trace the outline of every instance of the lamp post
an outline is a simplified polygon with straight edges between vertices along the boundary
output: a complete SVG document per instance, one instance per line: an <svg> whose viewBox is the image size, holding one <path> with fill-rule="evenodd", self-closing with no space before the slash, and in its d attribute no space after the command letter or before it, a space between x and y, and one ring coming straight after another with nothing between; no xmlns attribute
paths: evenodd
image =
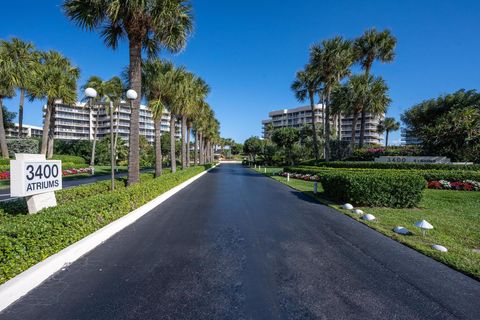
<svg viewBox="0 0 480 320"><path fill-rule="evenodd" d="M110 127L111 157L111 190L113 191L115 188L115 176L116 156L115 151L113 123L114 119L113 120L114 110L113 111L114 107L113 101L110 100Z"/></svg>
<svg viewBox="0 0 480 320"><path fill-rule="evenodd" d="M85 89L84 93L88 100L88 103L90 107L91 109L93 104L93 100L97 97L97 91L94 89L90 87L89 87ZM92 155L91 159L90 164L92 175L94 174L94 166L93 168L94 162L94 153L96 141L96 134L94 134L93 144L92 149ZM95 120L98 121L98 118Z"/></svg>
<svg viewBox="0 0 480 320"><path fill-rule="evenodd" d="M126 95L127 98L130 102L130 108L133 113L133 101L137 99L138 95L136 91L132 89L128 89L130 90L127 90ZM128 167L130 170L130 163L128 163ZM131 117L130 120L131 122ZM129 147L131 147L130 145Z"/></svg>

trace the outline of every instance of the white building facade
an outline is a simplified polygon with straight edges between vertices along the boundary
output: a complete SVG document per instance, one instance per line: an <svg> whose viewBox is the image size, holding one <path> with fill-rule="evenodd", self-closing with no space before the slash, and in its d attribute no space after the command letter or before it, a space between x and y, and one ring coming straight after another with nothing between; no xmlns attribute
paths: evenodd
<svg viewBox="0 0 480 320"><path fill-rule="evenodd" d="M74 105L66 105L58 102L55 106L54 130L56 139L69 140L93 140L95 135L95 129L98 123L97 139L101 139L110 135L110 124L113 120L114 133L118 131L118 136L128 143L130 131L130 123L131 109L127 103L122 103L120 107L116 109L112 120L105 106L100 106L91 108L84 103L77 103ZM141 105L139 111L140 115L139 124L140 135L145 137L149 143L154 143L154 123L151 111L147 106ZM170 120L170 114L165 111L162 116L161 123L161 132L170 132L169 122ZM177 122L176 129L176 137L180 137L180 128Z"/></svg>
<svg viewBox="0 0 480 320"><path fill-rule="evenodd" d="M314 121L323 126L325 119L324 105L320 104L316 104L314 108L314 114L312 115L310 106L302 106L297 108L276 110L269 112L269 119L263 120L262 123L262 134L265 139L267 136L267 129L270 125L274 128L288 127L299 128ZM383 139L383 136L377 132L377 127L380 121L384 119L384 115L376 116L367 113L365 127L365 144L380 144ZM353 118L350 116L341 116L341 138L345 141L350 141L352 132L352 122ZM355 135L356 141L358 144L360 138L361 116L359 116L355 130ZM338 133L338 122L331 121L331 125Z"/></svg>
<svg viewBox="0 0 480 320"><path fill-rule="evenodd" d="M36 138L41 137L43 132L43 128L41 127L23 124L22 125L22 133L21 137L24 138ZM6 137L9 138L18 138L19 128L19 124L17 123L16 122L12 128L7 128L6 131Z"/></svg>

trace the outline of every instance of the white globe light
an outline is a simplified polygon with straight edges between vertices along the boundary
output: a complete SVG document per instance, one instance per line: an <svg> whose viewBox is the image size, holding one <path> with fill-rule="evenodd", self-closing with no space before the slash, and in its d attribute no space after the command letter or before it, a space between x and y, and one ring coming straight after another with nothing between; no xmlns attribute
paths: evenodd
<svg viewBox="0 0 480 320"><path fill-rule="evenodd" d="M137 99L138 95L136 91L132 89L129 89L126 93L126 95L129 100L133 100Z"/></svg>
<svg viewBox="0 0 480 320"><path fill-rule="evenodd" d="M97 91L95 89L91 88L86 88L85 91L85 96L89 98L93 98L97 97Z"/></svg>

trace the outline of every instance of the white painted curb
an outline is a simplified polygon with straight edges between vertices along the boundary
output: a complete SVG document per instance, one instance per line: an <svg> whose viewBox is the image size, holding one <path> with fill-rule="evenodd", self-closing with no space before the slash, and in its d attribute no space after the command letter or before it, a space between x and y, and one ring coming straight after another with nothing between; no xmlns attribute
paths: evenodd
<svg viewBox="0 0 480 320"><path fill-rule="evenodd" d="M1 311L39 285L59 270L72 263L108 239L112 236L137 220L178 192L198 179L209 171L217 166L218 164L204 171L162 194L153 200L118 219L53 255L31 267L25 271L1 285L0 286L0 311Z"/></svg>
<svg viewBox="0 0 480 320"><path fill-rule="evenodd" d="M242 161L236 160L221 160L220 163L234 163L232 164L240 163L241 165Z"/></svg>

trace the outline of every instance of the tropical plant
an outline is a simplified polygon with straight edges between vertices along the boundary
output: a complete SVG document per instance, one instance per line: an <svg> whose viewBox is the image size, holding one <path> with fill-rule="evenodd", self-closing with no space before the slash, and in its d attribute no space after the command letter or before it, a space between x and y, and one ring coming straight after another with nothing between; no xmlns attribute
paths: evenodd
<svg viewBox="0 0 480 320"><path fill-rule="evenodd" d="M12 98L15 94L15 87L18 82L14 66L14 62L10 59L9 54L3 42L0 46L0 147L3 158L8 158L9 156L8 148L6 140L6 134L4 124L4 117L3 110L4 112L3 100L6 98Z"/></svg>
<svg viewBox="0 0 480 320"><path fill-rule="evenodd" d="M292 148L295 143L299 141L299 130L293 128L287 127L275 129L272 135L272 141L278 145L279 147L284 149L286 156L286 162L287 162L293 165L294 161L292 154Z"/></svg>
<svg viewBox="0 0 480 320"><path fill-rule="evenodd" d="M254 136L252 137L251 137L246 140L245 141L243 145L243 152L249 156L253 162L256 162L256 158L262 151L262 142L259 137Z"/></svg>
<svg viewBox="0 0 480 320"><path fill-rule="evenodd" d="M463 161L480 162L480 94L475 90L459 90L459 91L432 99L427 100L415 105L403 113L401 118L406 126L406 130L413 136L419 138L422 142L422 148L426 154L446 156L455 161Z"/></svg>
<svg viewBox="0 0 480 320"><path fill-rule="evenodd" d="M366 104L370 106L370 112L372 115L376 115L384 113L391 100L388 95L388 88L383 78L363 75L352 75L345 84L335 89L332 94L332 110L338 110L335 112L353 116L352 117L351 143L351 149L353 150L355 146L357 133L357 124L358 118Z"/></svg>
<svg viewBox="0 0 480 320"><path fill-rule="evenodd" d="M296 75L296 80L292 83L291 88L293 90L298 101L303 102L308 97L310 105L311 113L311 124L313 129L312 136L313 140L313 144L314 158L319 161L318 141L317 136L315 106L314 97L317 92L321 91L321 77L316 77L316 72L312 65L305 66L305 70L298 71Z"/></svg>
<svg viewBox="0 0 480 320"><path fill-rule="evenodd" d="M139 177L139 110L141 94L142 58L142 49L144 49L150 57L156 56L161 47L173 52L179 51L185 46L187 38L192 29L192 23L191 10L188 1L178 0L154 0L134 1L120 0L116 1L102 0L93 1L89 0L65 0L63 7L68 17L74 21L81 27L88 30L99 30L107 46L116 49L120 40L125 37L129 39L129 86L138 93L138 98L134 101L131 113L128 185L138 183Z"/></svg>
<svg viewBox="0 0 480 320"><path fill-rule="evenodd" d="M368 78L373 62L376 60L383 62L389 62L393 61L395 55L394 51L396 46L396 39L389 30L378 31L374 28L365 31L363 35L356 39L353 44L356 59L365 71L365 74ZM366 114L370 111L370 107L366 102L365 105L362 109L361 118L360 147L363 147L365 134Z"/></svg>
<svg viewBox="0 0 480 320"><path fill-rule="evenodd" d="M400 128L400 122L396 121L395 118L391 117L387 117L378 124L377 129L378 133L382 134L385 133L385 147L388 147L389 133L392 131L398 131Z"/></svg>
<svg viewBox="0 0 480 320"><path fill-rule="evenodd" d="M37 73L33 79L33 84L29 94L30 99L44 99L47 101L45 113L41 149L41 154L46 154L49 159L53 154L56 105L57 103L72 104L76 102L77 96L77 81L80 74L80 70L72 65L69 59L63 56L59 52L53 51L39 53L40 61Z"/></svg>
<svg viewBox="0 0 480 320"><path fill-rule="evenodd" d="M330 137L331 133L330 120L331 112L330 107L331 93L334 88L339 85L340 81L346 76L350 74L350 67L354 60L353 48L351 42L338 36L337 37L325 40L321 43L313 46L310 52L310 64L314 71L319 82L323 83L325 100L325 157L327 161L330 159Z"/></svg>
<svg viewBox="0 0 480 320"><path fill-rule="evenodd" d="M143 75L142 76L142 91L152 112L154 122L155 138L155 178L161 175L163 170L162 163L162 145L161 122L164 111L171 106L175 93L172 83L174 75L175 68L171 62L161 60L157 58L153 58L144 62L142 68Z"/></svg>
<svg viewBox="0 0 480 320"><path fill-rule="evenodd" d="M24 103L26 93L31 86L31 81L38 67L38 55L34 50L34 45L30 42L25 42L18 38L12 38L10 42L3 40L1 41L0 46L4 46L7 54L13 65L16 75L15 87L19 89L20 93L20 97L18 117L19 128L18 132L18 136L21 137L23 130L23 125Z"/></svg>

